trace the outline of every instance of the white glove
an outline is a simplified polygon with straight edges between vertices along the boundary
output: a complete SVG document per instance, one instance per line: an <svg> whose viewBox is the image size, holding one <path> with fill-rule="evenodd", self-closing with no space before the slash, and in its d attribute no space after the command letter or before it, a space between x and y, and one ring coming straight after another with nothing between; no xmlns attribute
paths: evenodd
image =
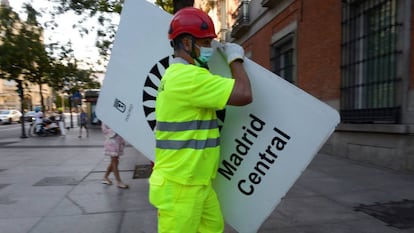
<svg viewBox="0 0 414 233"><path fill-rule="evenodd" d="M240 45L233 43L225 43L224 45L224 49L223 51L225 54L226 55L228 64L230 64L234 61L236 60L240 60L243 61L244 57L244 50Z"/></svg>

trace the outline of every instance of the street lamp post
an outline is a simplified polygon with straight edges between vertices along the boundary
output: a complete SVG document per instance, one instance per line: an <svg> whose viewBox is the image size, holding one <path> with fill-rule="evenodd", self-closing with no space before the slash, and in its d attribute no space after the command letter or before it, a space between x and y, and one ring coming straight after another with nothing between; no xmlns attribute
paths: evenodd
<svg viewBox="0 0 414 233"><path fill-rule="evenodd" d="M21 118L20 122L21 120L21 138L28 138L26 134L25 125L24 110L24 99L25 98L21 97L21 110L22 114Z"/></svg>
<svg viewBox="0 0 414 233"><path fill-rule="evenodd" d="M69 104L70 118L70 128L73 128L73 122L72 107L72 97L73 96L69 95Z"/></svg>
<svg viewBox="0 0 414 233"><path fill-rule="evenodd" d="M62 112L65 112L65 103L64 98L65 100L65 96L62 92L61 97L61 104Z"/></svg>
<svg viewBox="0 0 414 233"><path fill-rule="evenodd" d="M21 138L27 138L25 130L24 110L24 92L23 81L21 80L16 80L17 84L17 91L20 98L20 108L22 115L20 119L21 127Z"/></svg>
<svg viewBox="0 0 414 233"><path fill-rule="evenodd" d="M70 82L65 82L64 92L65 90L65 92L68 96L69 105L70 121L70 128L73 128L73 123L72 106L72 93L71 95L72 90L72 86Z"/></svg>

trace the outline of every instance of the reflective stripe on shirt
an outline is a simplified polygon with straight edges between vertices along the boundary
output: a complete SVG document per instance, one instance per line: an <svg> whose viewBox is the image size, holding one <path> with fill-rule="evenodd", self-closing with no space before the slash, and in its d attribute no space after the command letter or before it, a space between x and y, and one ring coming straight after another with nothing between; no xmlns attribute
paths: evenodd
<svg viewBox="0 0 414 233"><path fill-rule="evenodd" d="M173 131L178 132L176 131L194 130L211 129L218 128L218 124L216 119L212 120L198 120L183 122L157 122L157 130L162 131Z"/></svg>
<svg viewBox="0 0 414 233"><path fill-rule="evenodd" d="M218 128L217 118L212 120L198 120L182 122L157 122L157 130L160 132L180 132L190 130L208 130ZM160 149L169 149L176 150L189 148L190 149L198 149L196 150L202 149L219 146L220 142L219 138L209 138L205 140L187 139L189 140L162 140L158 139L156 142L156 147Z"/></svg>
<svg viewBox="0 0 414 233"><path fill-rule="evenodd" d="M157 140L156 143L156 147L160 149L169 149L176 150L189 148L190 149L198 149L196 150L219 146L220 142L220 138L213 138L215 139L199 140L193 140L195 139L187 140Z"/></svg>

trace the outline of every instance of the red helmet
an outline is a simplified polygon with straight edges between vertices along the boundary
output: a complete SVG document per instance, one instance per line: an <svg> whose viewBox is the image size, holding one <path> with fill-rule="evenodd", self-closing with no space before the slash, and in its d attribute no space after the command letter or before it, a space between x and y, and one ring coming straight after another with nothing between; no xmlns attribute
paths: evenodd
<svg viewBox="0 0 414 233"><path fill-rule="evenodd" d="M168 34L168 38L171 40L175 39L178 36L185 33L193 36L197 38L215 38L217 37L212 19L206 13L199 9L191 7L187 7L180 10L174 15L170 24L170 28Z"/></svg>

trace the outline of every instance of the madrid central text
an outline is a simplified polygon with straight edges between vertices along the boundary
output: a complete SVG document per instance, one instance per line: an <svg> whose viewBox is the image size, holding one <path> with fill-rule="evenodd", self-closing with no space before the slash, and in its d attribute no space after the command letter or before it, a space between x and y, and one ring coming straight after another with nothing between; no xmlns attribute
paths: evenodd
<svg viewBox="0 0 414 233"><path fill-rule="evenodd" d="M258 185L260 185L264 178L275 163L277 159L285 148L291 138L288 134L276 127L273 127L272 132L274 134L269 137L268 145L263 148L260 152L256 153L255 159L257 159L247 176L238 180L237 187L240 192L245 195L253 195ZM249 152L257 140L260 134L265 128L266 122L262 120L253 114L250 114L250 123L246 126L242 127L243 132L241 137L234 139L235 147L232 154L226 159L222 161L218 170L218 173L228 180L231 181L233 177L247 156L254 156Z"/></svg>

